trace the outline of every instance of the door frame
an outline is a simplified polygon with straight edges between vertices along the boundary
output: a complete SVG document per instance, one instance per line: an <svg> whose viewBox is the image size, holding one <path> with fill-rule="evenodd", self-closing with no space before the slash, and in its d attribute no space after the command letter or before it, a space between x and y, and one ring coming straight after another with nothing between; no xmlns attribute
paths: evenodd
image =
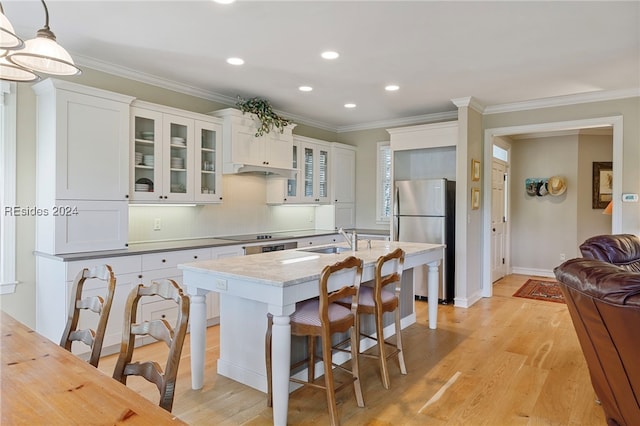
<svg viewBox="0 0 640 426"><path fill-rule="evenodd" d="M493 155L492 150L494 137L511 135L523 133L535 133L574 130L607 126L611 126L613 130L613 162L615 166L613 170L613 199L621 199L622 189L623 163L623 119L622 115L576 120L553 122L485 129L483 143L483 158L484 164L491 164ZM482 203L484 207L482 217L482 272L481 293L482 297L492 297L491 267L490 269L491 254L491 167L484 167L482 179L483 197ZM612 233L620 233L622 229L622 210L614 205L612 216Z"/></svg>
<svg viewBox="0 0 640 426"><path fill-rule="evenodd" d="M495 161L505 164L505 175L509 177L508 181L508 185L505 189L505 195L507 202L504 213L508 219L504 226L503 232L504 244L504 256L505 276L511 273L510 252L511 248L511 198L508 193L512 185L510 177L511 175L511 144L499 140L495 140L491 143L507 151L507 161L505 162L492 156L490 166L492 169L494 160ZM491 223L492 205L488 207L487 213L489 216L489 226L492 227ZM494 280L491 275L490 279L493 285ZM491 185L489 187L489 191L493 191ZM491 269L489 266L489 273L491 274ZM492 195L489 199L490 204ZM491 240L490 242L490 251L491 249ZM489 234L491 239L491 231ZM491 259L491 255L490 253L489 259ZM491 173L490 178L492 179Z"/></svg>

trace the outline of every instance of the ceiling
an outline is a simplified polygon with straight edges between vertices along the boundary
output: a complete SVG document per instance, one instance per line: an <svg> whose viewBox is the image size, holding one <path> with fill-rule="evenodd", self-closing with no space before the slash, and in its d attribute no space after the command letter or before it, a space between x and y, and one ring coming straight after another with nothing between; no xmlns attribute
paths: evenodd
<svg viewBox="0 0 640 426"><path fill-rule="evenodd" d="M640 2L636 1L533 1L468 2L450 1L242 1L225 6L208 1L72 1L48 0L50 28L79 65L196 95L232 106L237 96L267 98L278 112L310 125L335 131L342 131L411 121L458 110L451 100L470 96L483 107L603 91L636 91L640 89ZM1 4L19 36L29 40L44 23L44 12L39 0L6 0ZM342 56L330 62L319 57L323 50L335 50ZM233 55L245 59L244 66L231 66L224 61ZM385 92L384 86L391 83L401 86L397 92ZM311 85L314 90L306 93L298 90L299 85ZM352 109L343 108L348 101L358 105Z"/></svg>

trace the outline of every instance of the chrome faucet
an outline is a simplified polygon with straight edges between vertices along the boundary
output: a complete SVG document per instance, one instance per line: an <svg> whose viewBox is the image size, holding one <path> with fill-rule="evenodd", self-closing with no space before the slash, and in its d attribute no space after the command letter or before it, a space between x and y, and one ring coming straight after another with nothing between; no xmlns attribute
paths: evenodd
<svg viewBox="0 0 640 426"><path fill-rule="evenodd" d="M344 230L341 226L338 231L345 239L348 243L352 251L357 251L357 242L358 240L357 235L357 231L353 230L350 237Z"/></svg>

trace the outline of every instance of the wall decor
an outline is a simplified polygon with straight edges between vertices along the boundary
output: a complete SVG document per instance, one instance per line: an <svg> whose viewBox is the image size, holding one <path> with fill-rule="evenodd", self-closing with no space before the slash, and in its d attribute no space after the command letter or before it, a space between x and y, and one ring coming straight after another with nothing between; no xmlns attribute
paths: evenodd
<svg viewBox="0 0 640 426"><path fill-rule="evenodd" d="M527 178L525 181L525 188L527 195L532 196L542 196L547 195L548 191L547 185L548 179L546 178Z"/></svg>
<svg viewBox="0 0 640 426"><path fill-rule="evenodd" d="M261 123L254 136L259 137L269 132L274 129L283 133L286 126L292 123L292 121L280 116L274 112L271 105L268 100L256 97L248 99L244 99L239 96L238 95L236 105L243 113L243 114L248 112L255 114Z"/></svg>
<svg viewBox="0 0 640 426"><path fill-rule="evenodd" d="M592 209L604 209L612 199L613 186L612 188L613 180L612 162L593 162L592 203Z"/></svg>
<svg viewBox="0 0 640 426"><path fill-rule="evenodd" d="M471 162L471 173L472 181L479 181L480 179L480 161L472 159Z"/></svg>
<svg viewBox="0 0 640 426"><path fill-rule="evenodd" d="M471 193L471 206L472 210L476 210L480 208L480 189L478 188L472 188Z"/></svg>

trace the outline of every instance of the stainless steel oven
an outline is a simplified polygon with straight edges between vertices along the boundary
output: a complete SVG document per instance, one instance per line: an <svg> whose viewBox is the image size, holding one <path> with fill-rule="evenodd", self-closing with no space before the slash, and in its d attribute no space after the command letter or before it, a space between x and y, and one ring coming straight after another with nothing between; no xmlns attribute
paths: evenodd
<svg viewBox="0 0 640 426"><path fill-rule="evenodd" d="M244 246L244 254L247 255L277 251L292 249L297 248L297 242L284 242L282 243L275 242L268 244L264 245Z"/></svg>

